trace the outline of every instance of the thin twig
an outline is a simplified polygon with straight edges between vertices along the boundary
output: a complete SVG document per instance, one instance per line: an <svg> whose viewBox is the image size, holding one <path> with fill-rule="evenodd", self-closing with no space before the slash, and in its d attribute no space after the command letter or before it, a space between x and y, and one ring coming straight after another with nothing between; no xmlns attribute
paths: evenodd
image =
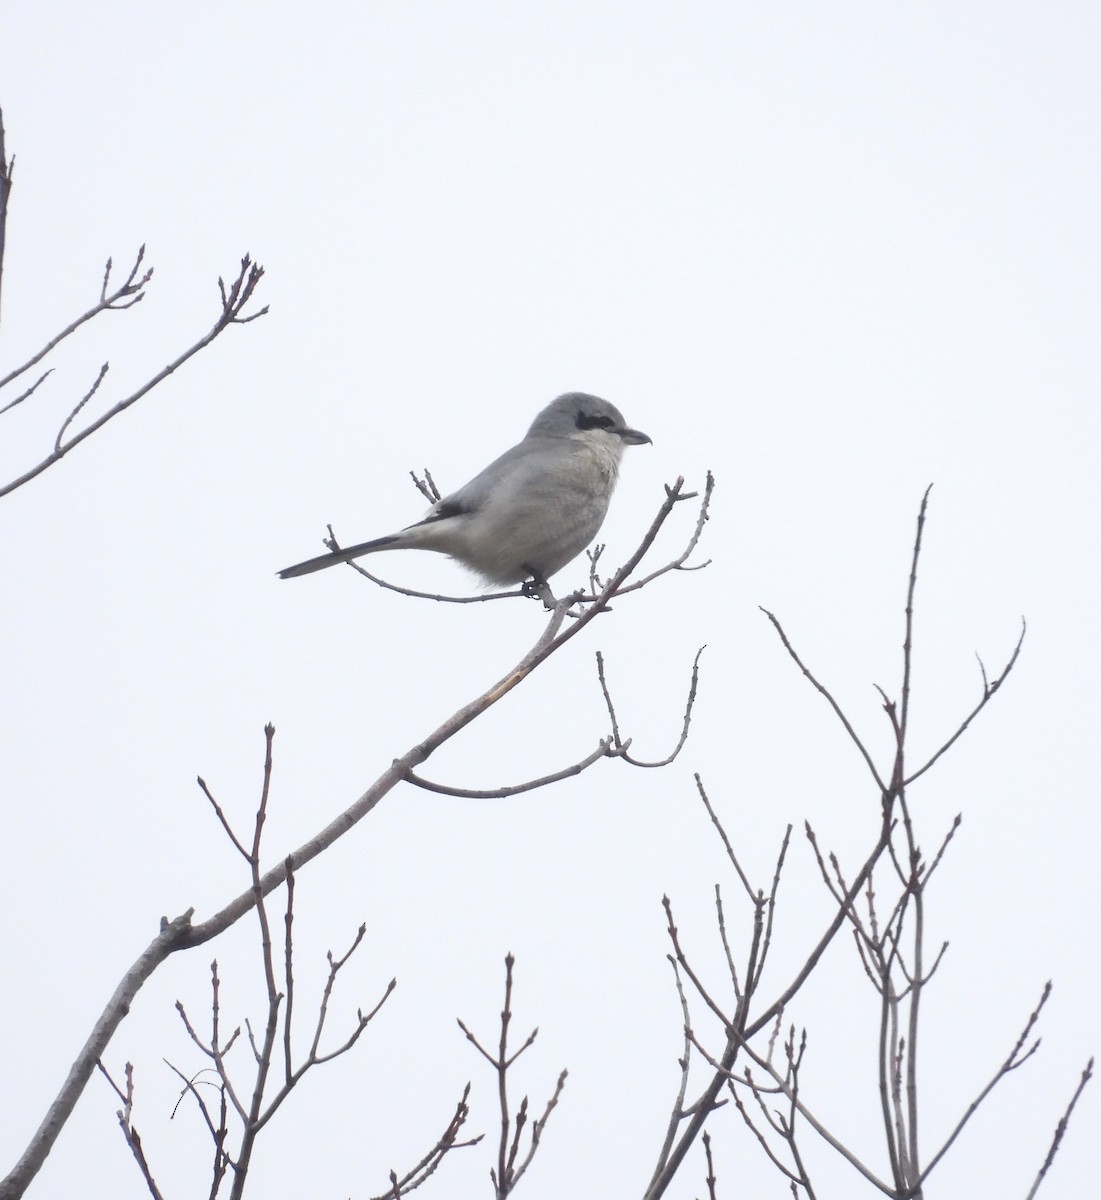
<svg viewBox="0 0 1101 1200"><path fill-rule="evenodd" d="M681 1008L684 1034L684 1044L682 1056L678 1061L680 1069L680 1082L678 1091L667 1126L664 1141L658 1159L659 1164L665 1163L673 1145L680 1122L684 1116L684 1103L689 1079L691 1046L690 1031L690 1012L677 960L673 955L666 955L673 969L675 984Z"/></svg>
<svg viewBox="0 0 1101 1200"><path fill-rule="evenodd" d="M755 903L757 894L750 883L735 853L731 842L710 800L700 776L697 772L694 779L698 793L712 822L722 842L728 858L744 888L751 902Z"/></svg>
<svg viewBox="0 0 1101 1200"><path fill-rule="evenodd" d="M746 1126L754 1136L763 1151L774 1167L794 1185L798 1183L797 1178L782 1161L773 1149L768 1139L750 1115L731 1078L728 1085L736 1108ZM757 1086L748 1067L744 1074L744 1079L768 1126L773 1127L773 1118L765 1101L764 1091Z"/></svg>
<svg viewBox="0 0 1101 1200"><path fill-rule="evenodd" d="M139 280L138 273L145 255L144 243L139 249L134 263L125 281L111 293L107 291L114 260L107 258L99 301L73 321L47 342L40 350L19 366L0 379L0 389L40 362L59 344L87 322L102 312L124 310L140 302L146 294L143 290L153 276L153 267L147 268ZM3 213L0 209L0 224L3 219Z"/></svg>
<svg viewBox="0 0 1101 1200"><path fill-rule="evenodd" d="M731 1019L722 1009L710 994L703 982L688 961L680 942L678 928L674 920L671 902L668 896L663 896L662 903L667 919L667 933L673 946L676 961L691 981L698 994L724 1028L731 1023Z"/></svg>
<svg viewBox="0 0 1101 1200"><path fill-rule="evenodd" d="M790 842L793 827L790 823L786 828L778 854L766 907L766 921L761 946L756 975L751 982L751 990L755 993L758 989L771 946L778 891L782 872Z"/></svg>
<svg viewBox="0 0 1101 1200"><path fill-rule="evenodd" d="M556 1086L541 1116L532 1122L528 1153L520 1160L519 1155L522 1135L528 1121L528 1098L524 1097L514 1118L512 1117L508 1092L508 1072L518 1059L534 1042L538 1033L537 1027L519 1048L510 1054L508 1048L508 1034L512 1016L512 996L514 956L510 953L505 958L506 975L504 1004L500 1016L500 1030L496 1053L489 1052L461 1019L457 1022L467 1038L493 1067L497 1075L500 1118L497 1165L490 1173L497 1200L508 1197L530 1164L539 1145L543 1130L562 1093L568 1073L565 1069L559 1075Z"/></svg>
<svg viewBox="0 0 1101 1200"><path fill-rule="evenodd" d="M917 770L908 775L904 782L908 785L928 771L959 739L1005 681L1014 667L1022 648L1027 629L1027 622L1022 617L1020 634L1010 657L1005 666L993 683L987 681L985 668L983 668L983 696L948 740Z"/></svg>
<svg viewBox="0 0 1101 1200"><path fill-rule="evenodd" d="M411 470L409 474L417 488L430 505L435 505L441 500L442 496L429 470L425 467L423 479L417 476L415 472Z"/></svg>
<svg viewBox="0 0 1101 1200"><path fill-rule="evenodd" d="M1057 1124L1047 1155L1025 1200L1033 1200L1051 1165L1065 1135L1072 1114L1077 1102L1083 1091L1092 1078L1094 1061L1091 1056L1082 1073L1077 1086L1062 1116Z"/></svg>
<svg viewBox="0 0 1101 1200"><path fill-rule="evenodd" d="M701 646L697 651L693 663L688 694L683 717L682 728L679 739L673 750L666 758L655 761L646 761L635 758L628 752L632 739L621 740L614 706L605 676L603 654L598 651L596 655L599 682L612 725L614 743L619 756L631 765L646 768L658 768L670 765L679 755L685 744L687 739L697 692L699 673L699 660L706 646Z"/></svg>
<svg viewBox="0 0 1101 1200"><path fill-rule="evenodd" d="M2 287L4 256L6 245L6 221L11 190L14 164L14 155L9 161L7 157L2 109L0 109L0 300L2 300Z"/></svg>
<svg viewBox="0 0 1101 1200"><path fill-rule="evenodd" d="M715 895L716 917L721 942L736 1002L740 1002L743 994L740 978L727 932L725 916L720 883L715 883Z"/></svg>
<svg viewBox="0 0 1101 1200"><path fill-rule="evenodd" d="M469 799L500 799L540 788L578 775L603 758L618 758L623 756L614 749L610 739L602 739L597 748L582 760L558 771L536 779L495 789L464 789L428 780L413 771L409 771L406 776L407 781L425 790L440 794Z"/></svg>
<svg viewBox="0 0 1101 1200"><path fill-rule="evenodd" d="M284 1084L290 1083L293 1074L292 1061L292 1027L294 1002L293 943L294 898L295 880L292 863L287 863L287 878L286 883L287 897L284 920L284 987L286 999L283 1017ZM361 926L361 931L366 927Z"/></svg>
<svg viewBox="0 0 1101 1200"><path fill-rule="evenodd" d="M919 508L915 539L913 547L905 610L905 635L903 649L903 672L901 700L901 712L899 716L896 767L892 781L893 786L899 786L904 775L902 763L908 728L911 690L914 601L923 534L931 488L931 483L923 495Z"/></svg>
<svg viewBox="0 0 1101 1200"><path fill-rule="evenodd" d="M732 1021L724 1023L727 1033L727 1042L716 1070L702 1093L686 1114L688 1118L686 1128L670 1152L658 1163L644 1196L644 1200L657 1200L665 1193L711 1113L717 1106L717 1099L735 1062L739 1049L743 1044L749 1006L753 999L753 992L747 988L738 1004ZM755 910L752 936L744 976L747 981L755 979L764 925L759 905ZM700 991L705 1000L709 1001L706 991ZM683 959L678 956L681 965L687 967Z"/></svg>
<svg viewBox="0 0 1101 1200"><path fill-rule="evenodd" d="M42 373L35 382L28 386L24 391L2 407L0 407L0 415L1 415L14 408L34 394L37 389L53 372L54 368L50 368Z"/></svg>
<svg viewBox="0 0 1101 1200"><path fill-rule="evenodd" d="M251 298L263 275L263 268L257 265L246 255L241 261L239 274L229 288L219 278L219 288L222 299L222 311L210 331L128 396L119 401L95 420L63 442L59 442L48 456L17 478L0 487L0 497L11 493L53 466L78 445L142 398L213 341L229 326L247 323L268 312L267 306L248 316L242 315L242 310ZM59 340L84 320L107 307L127 307L127 304L109 305L102 304L81 318L38 355L14 373L18 374L37 361Z"/></svg>
<svg viewBox="0 0 1101 1200"><path fill-rule="evenodd" d="M61 425L57 434L54 445L54 454L60 454L62 450L62 444L66 431L83 408L92 398L98 390L104 379L109 369L109 363L104 362L100 368L96 378L88 390L72 409Z"/></svg>
<svg viewBox="0 0 1101 1200"><path fill-rule="evenodd" d="M216 1145L220 1144L226 1133L224 1121L220 1124L215 1123L203 1098L199 1092L195 1082L199 1075L190 1078L174 1064L166 1059L162 1059L165 1063L182 1081L184 1088L172 1114L175 1119L177 1109L183 1098L190 1094L195 1101L208 1131ZM225 1086L210 1084L216 1088L221 1096L225 1096Z"/></svg>
<svg viewBox="0 0 1101 1200"><path fill-rule="evenodd" d="M915 1187L920 1187L959 1136L966 1125L995 1086L1011 1072L1024 1064L1039 1049L1039 1038L1025 1051L1024 1046L1038 1020L1051 994L1052 986L1049 980L1045 985L1038 1004L1029 1017L1021 1033L1009 1054L967 1109L938 1151L934 1154L915 1182Z"/></svg>
<svg viewBox="0 0 1101 1200"><path fill-rule="evenodd" d="M891 1185L880 1179L817 1119L801 1100L796 1099L798 1112L830 1146L845 1158L869 1182L889 1196L898 1195ZM790 1084L767 1059L755 1052L746 1038L739 1038L739 1046L760 1067L768 1074L785 1098L792 1100ZM739 1084L744 1081L705 1049L693 1034L693 1045L715 1071L726 1080Z"/></svg>
<svg viewBox="0 0 1101 1200"><path fill-rule="evenodd" d="M706 1171L705 1182L708 1189L708 1200L717 1200L716 1180L713 1160L711 1150L711 1141L709 1133L705 1130L702 1135L702 1141L705 1153Z"/></svg>
<svg viewBox="0 0 1101 1200"><path fill-rule="evenodd" d="M200 775L196 781L201 790L211 805L217 818L228 838L244 859L249 861L249 851L236 835L229 823L224 811L214 797L204 779Z"/></svg>
<svg viewBox="0 0 1101 1200"><path fill-rule="evenodd" d="M709 517L710 504L715 485L715 478L709 470L706 476L704 489L694 530L681 554L671 561L647 575L620 589L621 595L644 588L654 580L672 571L691 571L700 570L710 565L710 559L698 564L687 565L687 561L698 545ZM691 492L678 498L686 500L695 498L696 494Z"/></svg>
<svg viewBox="0 0 1101 1200"><path fill-rule="evenodd" d="M391 1187L385 1192L372 1200L399 1200L421 1185L436 1171L443 1159L452 1150L477 1145L484 1138L483 1133L462 1142L457 1140L459 1133L469 1116L468 1102L471 1084L467 1083L448 1126L432 1148L400 1179L394 1171L390 1172Z"/></svg>
<svg viewBox="0 0 1101 1200"><path fill-rule="evenodd" d="M805 983L838 930L847 918L867 879L889 843L892 826L889 816L885 814L881 827L880 837L846 893L843 897L834 916L805 961L803 966L789 985L774 1002L748 1025L745 1036L751 1037L772 1021L778 1013L784 1009Z"/></svg>
<svg viewBox="0 0 1101 1200"><path fill-rule="evenodd" d="M842 724L850 738L861 754L880 792L886 794L888 789L882 780L868 750L832 694L816 677L804 663L792 645L777 617L763 606L760 610L768 618L778 634L785 649L807 679L826 700Z"/></svg>

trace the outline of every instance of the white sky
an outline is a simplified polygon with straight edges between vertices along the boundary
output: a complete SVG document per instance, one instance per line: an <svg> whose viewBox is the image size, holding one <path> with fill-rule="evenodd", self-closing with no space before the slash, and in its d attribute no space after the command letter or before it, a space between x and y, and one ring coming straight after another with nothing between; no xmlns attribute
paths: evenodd
<svg viewBox="0 0 1101 1200"><path fill-rule="evenodd" d="M405 472L428 465L442 487L456 486L521 435L538 407L565 389L605 394L655 445L630 451L604 535L613 563L630 552L673 478L719 477L704 572L671 579L628 601L424 768L459 786L500 786L581 758L605 731L591 655L600 647L637 751L660 758L676 737L692 653L708 643L693 736L681 760L661 773L604 763L581 780L504 802L463 802L403 789L298 881L301 1006L324 955L369 926L334 1013L334 1033L395 974L400 986L357 1053L308 1080L257 1154L254 1195L371 1196L434 1141L467 1077L475 1082L471 1129L494 1132L494 1081L455 1027L457 1015L492 1038L507 950L518 955L515 1030L542 1029L516 1084L541 1105L563 1065L571 1079L521 1194L531 1199L641 1194L675 1093L680 1017L665 958L662 892L717 982L711 886L736 894L691 782L701 772L751 873L764 884L784 825L808 821L850 863L874 835L878 800L829 712L786 659L756 605L770 606L881 756L889 744L873 683L896 692L905 578L920 492L934 481L917 621L914 753L934 747L977 698L976 650L992 668L1011 651L1022 612L1030 626L1018 673L958 747L912 793L929 851L958 810L965 821L931 897L932 938L952 941L926 1005L926 1154L1008 1051L1047 977L1056 981L1040 1056L1005 1084L940 1171L939 1195L1024 1195L1097 1034L1099 557L1099 12L1094 4L793 5L589 3L53 4L10 6L0 18L0 103L17 165L4 276L0 369L18 362L95 299L106 255L125 265L143 240L156 273L148 299L132 314L102 317L64 348L49 386L2 425L0 467L6 480L48 450L60 419L109 357L104 404L167 362L215 318L215 281L247 250L265 265L269 317L227 335L177 376L0 508L6 584L0 591L5 1042L0 1130L5 1170L40 1119L101 1005L165 912L208 914L247 883L193 783L199 773L243 825L258 792L265 720L278 727L268 850L273 861L346 807L387 764L513 663L542 628L535 605L432 606L381 593L342 569L282 584L273 571L316 552L327 521L347 540L387 533L423 510ZM141 995L108 1054L138 1069L137 1124L171 1195L197 1194L207 1153L191 1116L168 1123L175 1088L161 1057L196 1067L171 1006L203 1014L210 957L221 961L227 1013L257 1016L252 925L168 964ZM810 1100L883 1169L873 1078L874 1002L841 945L794 1017L811 1029ZM103 1082L94 1079L32 1194L143 1196ZM825 905L805 842L795 840L778 934L774 985L819 929ZM713 1118L721 1194L787 1195L726 1111ZM1096 1089L1085 1097L1043 1195L1084 1195L1100 1169ZM461 592L465 574L428 554L374 560L397 582ZM491 1151L455 1155L425 1195L487 1195ZM834 1194L859 1194L852 1174L817 1154ZM699 1152L672 1194L703 1193Z"/></svg>

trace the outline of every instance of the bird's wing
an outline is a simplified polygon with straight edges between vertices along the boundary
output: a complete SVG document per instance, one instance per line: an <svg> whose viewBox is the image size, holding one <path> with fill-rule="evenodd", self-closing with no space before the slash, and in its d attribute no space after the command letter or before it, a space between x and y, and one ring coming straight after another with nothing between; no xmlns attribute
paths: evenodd
<svg viewBox="0 0 1101 1200"><path fill-rule="evenodd" d="M531 464L532 442L536 439L526 439L501 455L463 486L441 499L417 525L424 525L459 515L479 511L492 492L509 491L519 483Z"/></svg>

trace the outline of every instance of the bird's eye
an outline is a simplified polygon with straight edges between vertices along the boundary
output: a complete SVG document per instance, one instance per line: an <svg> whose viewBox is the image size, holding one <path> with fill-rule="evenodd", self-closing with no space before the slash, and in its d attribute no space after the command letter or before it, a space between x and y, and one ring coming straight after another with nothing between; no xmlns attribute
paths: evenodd
<svg viewBox="0 0 1101 1200"><path fill-rule="evenodd" d="M576 419L576 426L582 430L587 430L595 428L612 428L614 423L612 419L605 415L590 415L583 412L578 412Z"/></svg>

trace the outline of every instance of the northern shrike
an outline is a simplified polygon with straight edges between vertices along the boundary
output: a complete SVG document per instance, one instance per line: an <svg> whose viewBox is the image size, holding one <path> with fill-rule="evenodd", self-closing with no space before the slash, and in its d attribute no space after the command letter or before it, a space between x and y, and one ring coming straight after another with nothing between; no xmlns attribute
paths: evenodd
<svg viewBox="0 0 1101 1200"><path fill-rule="evenodd" d="M486 583L509 584L532 580L540 585L578 555L595 537L607 512L625 445L651 442L648 435L627 427L619 410L605 400L581 392L561 395L539 413L522 441L499 457L464 486L437 502L422 520L394 534L329 553L279 571L280 578L295 577L381 550L406 549L432 550L449 555L480 575Z"/></svg>

